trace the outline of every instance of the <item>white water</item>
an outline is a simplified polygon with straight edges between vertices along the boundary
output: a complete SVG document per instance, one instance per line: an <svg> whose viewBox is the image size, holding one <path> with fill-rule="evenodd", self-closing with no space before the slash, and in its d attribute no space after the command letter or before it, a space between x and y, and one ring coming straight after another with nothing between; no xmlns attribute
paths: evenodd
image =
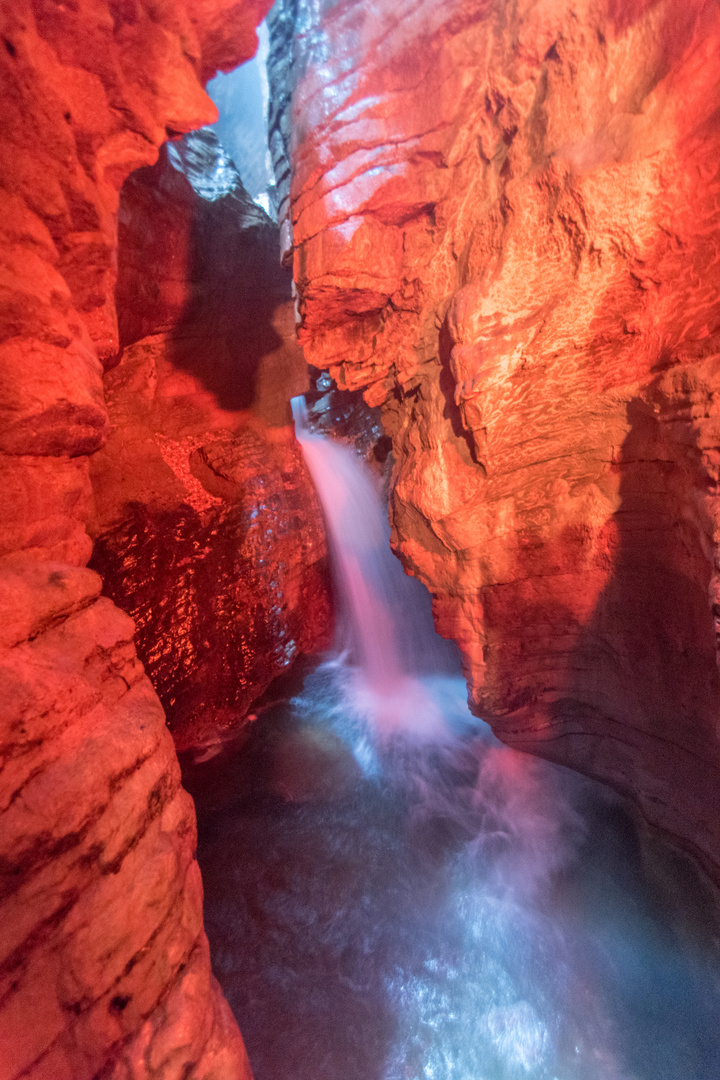
<svg viewBox="0 0 720 1080"><path fill-rule="evenodd" d="M199 854L205 887L205 913L215 969L242 1029L256 1080L716 1080L720 1074L720 921L699 877L657 845L644 845L618 800L592 781L500 745L485 725L468 715L463 680L435 670L432 644L403 650L401 640L414 635L407 618L404 574L388 547L384 514L354 454L303 431L301 417L298 433L325 508L355 630L354 646L318 666L289 704L256 726L233 776L241 802L201 826Z"/></svg>
<svg viewBox="0 0 720 1080"><path fill-rule="evenodd" d="M304 397L292 399L296 434L321 501L331 539L337 591L342 607L338 644L340 653L349 637L351 660L354 666L354 694L372 716L380 738L400 731L415 737L437 736L445 729L442 712L421 678L458 671L454 649L435 634L428 595L418 582L404 574L390 547L388 517L379 498L372 475L352 449L309 431Z"/></svg>

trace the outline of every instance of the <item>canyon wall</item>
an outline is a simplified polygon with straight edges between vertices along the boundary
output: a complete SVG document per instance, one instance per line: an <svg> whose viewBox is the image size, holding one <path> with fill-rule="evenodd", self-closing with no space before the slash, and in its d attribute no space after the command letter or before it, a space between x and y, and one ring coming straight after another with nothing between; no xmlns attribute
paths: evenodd
<svg viewBox="0 0 720 1080"><path fill-rule="evenodd" d="M98 451L111 432L102 386L103 365L116 362L119 346L114 300L119 191L130 171L155 163L162 142L215 119L215 109L202 87L218 68L229 69L255 52L255 26L267 9L267 0L195 0L157 5L146 0L13 0L0 7L3 126L0 150L0 252L2 256L0 462L4 496L0 535L0 675L4 704L0 734L2 838L0 842L0 1077L57 1080L202 1077L223 1080L250 1076L238 1029L212 977L202 919L202 890L194 854L194 809L180 786L177 760L158 699L135 656L132 621L100 593L99 576L85 568L92 546L84 525L92 510L88 456Z"/></svg>
<svg viewBox="0 0 720 1080"><path fill-rule="evenodd" d="M158 693L178 750L205 753L237 735L249 708L298 657L328 647L331 629L330 588L322 513L290 423L290 398L309 389L308 370L296 341L290 272L279 264L279 227L250 199L212 131L205 129L174 145L154 166L137 171L124 185L120 198L117 301L123 359L105 375L105 398L112 426L110 438L89 461L94 498L89 530L95 542L91 564L101 575L106 593L135 620L138 652Z"/></svg>
<svg viewBox="0 0 720 1080"><path fill-rule="evenodd" d="M290 213L303 346L308 360L381 407L396 459L391 508L395 546L407 568L431 588L437 627L462 646L472 706L505 742L600 778L635 800L648 820L677 837L720 879L720 690L715 654L720 614L720 438L720 8L709 0L401 0L394 4L285 2L272 16L271 81L287 79L283 51L289 19L297 31L286 103L273 122L280 135L292 129Z"/></svg>

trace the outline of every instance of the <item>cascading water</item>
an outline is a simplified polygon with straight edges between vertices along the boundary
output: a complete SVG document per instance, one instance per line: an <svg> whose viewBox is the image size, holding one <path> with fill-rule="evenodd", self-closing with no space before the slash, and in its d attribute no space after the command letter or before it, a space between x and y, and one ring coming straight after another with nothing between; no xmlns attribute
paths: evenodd
<svg viewBox="0 0 720 1080"><path fill-rule="evenodd" d="M351 449L310 432L304 397L292 399L295 430L325 513L333 549L335 573L340 599L344 602L343 633L349 637L356 668L354 675L356 696L363 698L381 737L401 729L409 735L439 733L443 726L442 713L417 676L448 673L458 666L453 650L435 634L427 594L420 584L404 575L390 548L388 518L380 502L371 476Z"/></svg>
<svg viewBox="0 0 720 1080"><path fill-rule="evenodd" d="M720 1058L720 925L715 896L681 857L638 832L619 800L595 783L502 746L467 710L464 685L426 643L408 651L401 644L427 623L388 544L383 512L353 453L310 434L296 405L298 432L332 532L339 581L355 624L354 649L331 658L306 677L299 695L254 726L249 742L235 760L210 762L206 782L216 809L201 811L199 851L214 967L243 1030L256 1080L716 1080ZM236 792L218 807L219 768Z"/></svg>

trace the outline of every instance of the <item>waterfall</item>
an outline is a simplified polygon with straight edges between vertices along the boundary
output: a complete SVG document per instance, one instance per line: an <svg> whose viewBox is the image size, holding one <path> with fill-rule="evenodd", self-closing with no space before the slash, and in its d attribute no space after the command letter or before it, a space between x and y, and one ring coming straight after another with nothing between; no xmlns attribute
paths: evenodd
<svg viewBox="0 0 720 1080"><path fill-rule="evenodd" d="M341 610L341 634L349 635L351 656L355 664L355 690L370 712L381 735L400 729L418 734L437 733L442 725L441 713L422 681L423 676L456 673L459 667L455 647L439 638L434 629L428 593L420 583L406 575L390 548L387 515L369 470L351 449L309 430L305 398L292 398L295 431L324 510L331 542L335 582Z"/></svg>
<svg viewBox="0 0 720 1080"><path fill-rule="evenodd" d="M220 790L221 807L201 830L199 853L205 887L205 912L217 973L243 1031L256 1080L315 1080L709 1080L719 1074L720 941L714 895L678 855L637 829L617 798L593 781L499 744L485 724L469 715L463 678L451 675L433 640L426 592L403 572L389 547L386 517L371 477L352 451L309 432L302 399L294 399L297 432L327 516L339 592L353 640L347 649L304 675L298 694L253 725L239 753L206 780L213 801ZM236 801L222 802L223 779Z"/></svg>

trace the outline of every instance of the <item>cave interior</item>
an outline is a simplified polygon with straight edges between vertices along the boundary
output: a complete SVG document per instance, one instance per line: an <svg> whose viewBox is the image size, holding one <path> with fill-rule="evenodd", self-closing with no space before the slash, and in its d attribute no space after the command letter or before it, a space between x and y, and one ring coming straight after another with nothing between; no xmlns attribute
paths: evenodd
<svg viewBox="0 0 720 1080"><path fill-rule="evenodd" d="M710 1080L720 1075L720 11L717 0L250 0L0 0L0 478L0 1080Z"/></svg>

